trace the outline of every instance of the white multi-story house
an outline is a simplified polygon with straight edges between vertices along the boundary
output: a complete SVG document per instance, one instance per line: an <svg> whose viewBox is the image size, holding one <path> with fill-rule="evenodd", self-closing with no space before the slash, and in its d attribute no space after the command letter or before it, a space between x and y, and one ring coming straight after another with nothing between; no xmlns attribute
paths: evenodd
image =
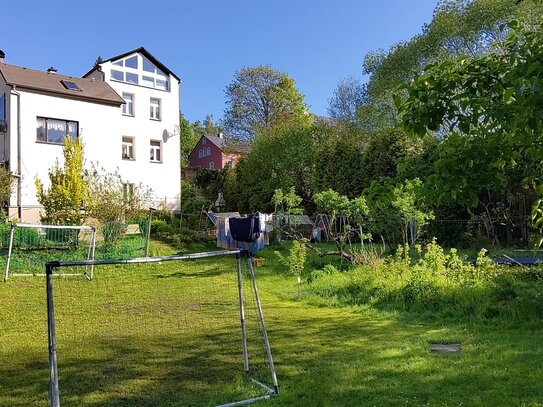
<svg viewBox="0 0 543 407"><path fill-rule="evenodd" d="M4 63L5 54L0 50L0 162L12 171L15 178L15 186L9 205L9 218L28 222L39 221L41 208L36 198L35 177L39 177L47 185L48 171L58 159L63 164L62 144L65 135L83 138L86 163L95 163L109 171L120 173L127 193L136 185L142 184L152 189L158 204L174 211L179 208L180 190L179 84L181 80L144 48L140 48L98 63L82 78L62 75L53 70L39 71Z"/></svg>

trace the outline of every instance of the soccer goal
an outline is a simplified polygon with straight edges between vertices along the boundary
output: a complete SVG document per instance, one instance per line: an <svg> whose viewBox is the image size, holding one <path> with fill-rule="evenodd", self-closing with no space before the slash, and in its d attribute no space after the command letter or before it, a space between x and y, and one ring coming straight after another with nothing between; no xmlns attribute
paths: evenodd
<svg viewBox="0 0 543 407"><path fill-rule="evenodd" d="M121 260L90 260L49 262L46 266L50 407L79 406L96 403L113 407L131 405L165 406L176 405L234 407L268 399L278 394L278 385L268 336L251 259L244 251L234 250ZM93 280L54 278L64 268L88 265L101 267Z"/></svg>
<svg viewBox="0 0 543 407"><path fill-rule="evenodd" d="M50 225L16 223L10 225L9 234L2 233L2 246L7 248L3 257L5 261L4 282L8 281L8 276L29 276L44 275L44 264L54 259L73 260L83 258L89 260L94 260L96 241L96 229L91 226L72 226ZM84 274L88 279L92 279L93 265L87 265L82 273L73 268L62 275L79 275Z"/></svg>

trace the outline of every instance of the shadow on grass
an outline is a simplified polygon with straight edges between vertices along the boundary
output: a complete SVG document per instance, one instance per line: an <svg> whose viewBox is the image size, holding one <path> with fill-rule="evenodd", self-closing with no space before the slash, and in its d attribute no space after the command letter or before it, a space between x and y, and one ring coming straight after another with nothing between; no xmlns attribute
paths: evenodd
<svg viewBox="0 0 543 407"><path fill-rule="evenodd" d="M239 335L222 333L215 335L194 335L180 338L167 336L147 338L120 335L116 338L104 338L99 336L92 338L87 349L77 349L77 344L62 343L58 348L58 363L60 398L62 407L71 406L123 407L130 406L206 406L236 401L263 395L264 391L252 383L244 373ZM46 354L20 353L13 358L35 361L17 365L15 370L7 364L0 367L0 388L5 401L0 404L9 406L47 405L48 392L48 367ZM259 377L263 373L256 370L266 367L256 361L248 377Z"/></svg>
<svg viewBox="0 0 543 407"><path fill-rule="evenodd" d="M304 317L282 318L278 315L293 315L294 307L271 310L270 337L274 346L279 378L283 384L283 393L271 404L283 406L351 406L374 405L390 406L403 405L451 405L510 406L542 402L543 388L540 383L541 371L539 362L543 353L543 346L538 339L543 330L527 333L520 333L514 330L508 332L492 327L466 327L460 324L454 325L411 324L384 318L370 318L339 310L315 309ZM463 349L460 357L440 357L430 354L428 344L434 342L461 341Z"/></svg>

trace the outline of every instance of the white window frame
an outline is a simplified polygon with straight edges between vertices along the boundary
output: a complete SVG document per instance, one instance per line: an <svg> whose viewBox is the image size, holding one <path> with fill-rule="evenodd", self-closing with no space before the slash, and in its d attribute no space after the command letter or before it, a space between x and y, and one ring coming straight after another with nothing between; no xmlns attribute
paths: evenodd
<svg viewBox="0 0 543 407"><path fill-rule="evenodd" d="M122 159L124 160L135 161L135 138L133 137L123 136L122 139Z"/></svg>
<svg viewBox="0 0 543 407"><path fill-rule="evenodd" d="M210 161L208 165L208 169L213 170L215 169L214 165L214 161Z"/></svg>
<svg viewBox="0 0 543 407"><path fill-rule="evenodd" d="M162 142L159 140L150 140L150 162L155 163L162 163L163 156L162 151ZM157 157L157 151L158 153L158 160Z"/></svg>
<svg viewBox="0 0 543 407"><path fill-rule="evenodd" d="M124 116L135 117L135 95L131 93L123 92L122 95L124 101L125 99L125 103L126 104L122 105L122 113Z"/></svg>
<svg viewBox="0 0 543 407"><path fill-rule="evenodd" d="M110 73L111 80L125 83L133 85L141 86L162 91L170 92L170 77L158 67L143 55L133 54L111 63L114 67ZM134 59L137 60L135 64L127 62Z"/></svg>
<svg viewBox="0 0 543 407"><path fill-rule="evenodd" d="M150 99L150 119L153 120L160 121L161 119L161 99L152 97Z"/></svg>

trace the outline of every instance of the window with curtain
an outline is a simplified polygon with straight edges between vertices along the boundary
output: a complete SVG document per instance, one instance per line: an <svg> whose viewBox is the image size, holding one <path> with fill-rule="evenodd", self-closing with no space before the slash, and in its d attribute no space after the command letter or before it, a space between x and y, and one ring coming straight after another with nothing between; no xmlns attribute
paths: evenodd
<svg viewBox="0 0 543 407"><path fill-rule="evenodd" d="M78 137L78 122L58 119L37 117L37 132L36 141L39 142L54 144L64 144L64 139L67 135L74 139Z"/></svg>

